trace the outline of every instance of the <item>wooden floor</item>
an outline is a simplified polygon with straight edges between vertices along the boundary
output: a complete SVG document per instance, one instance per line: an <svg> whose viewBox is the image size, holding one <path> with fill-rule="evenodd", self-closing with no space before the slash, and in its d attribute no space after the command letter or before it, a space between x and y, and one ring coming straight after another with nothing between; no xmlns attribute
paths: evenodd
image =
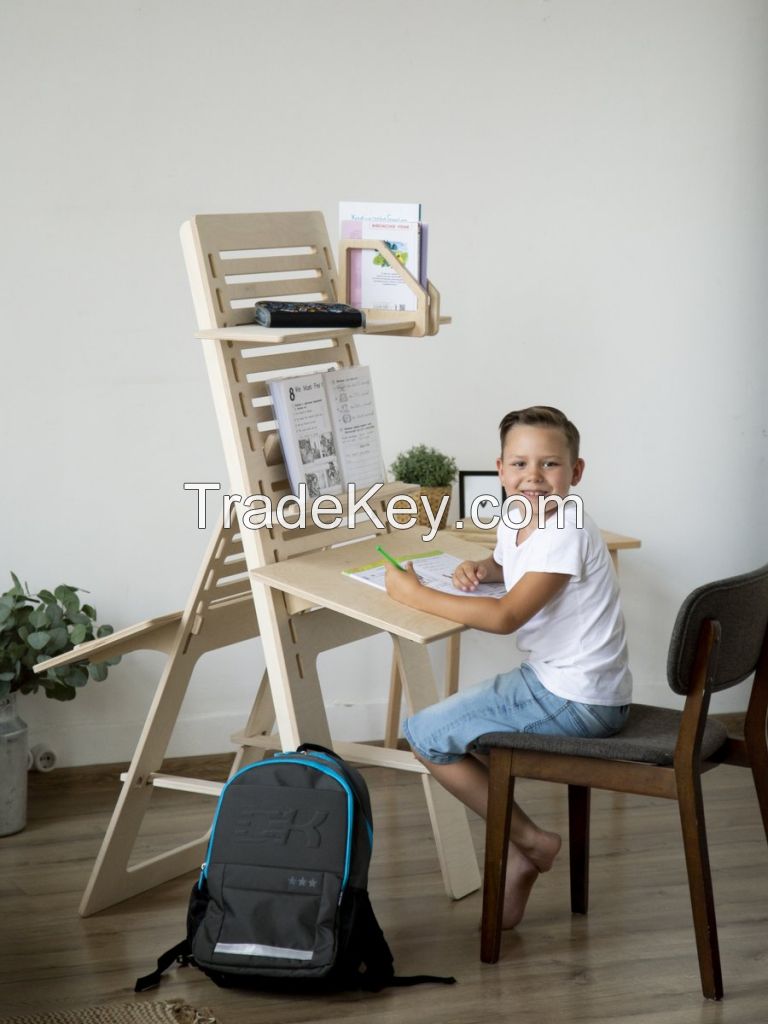
<svg viewBox="0 0 768 1024"><path fill-rule="evenodd" d="M527 916L516 933L506 933L498 965L479 963L480 894L453 903L444 896L419 778L382 769L364 769L372 792L376 838L370 889L373 903L400 972L454 974L460 983L453 987L432 986L319 999L221 991L193 968L173 970L159 989L140 998L176 998L212 1007L221 1024L265 1024L340 1020L352 1024L487 1024L512 1021L632 1024L764 1024L768 1019L768 852L748 771L725 767L706 776L705 789L726 996L722 1003L706 1002L700 992L676 807L660 800L596 793L593 797L592 891L589 917L570 915L566 849L551 873L537 882ZM157 955L182 937L191 875L87 919L78 918L77 906L118 790L115 767L30 775L29 825L24 832L0 840L0 1017L133 999L134 978L151 970ZM200 834L210 821L213 803L205 798L161 791L155 794L141 853L163 849L163 843ZM522 804L544 827L563 831L566 826L565 793L558 787L538 783L518 783ZM474 818L473 832L480 852L483 824Z"/></svg>

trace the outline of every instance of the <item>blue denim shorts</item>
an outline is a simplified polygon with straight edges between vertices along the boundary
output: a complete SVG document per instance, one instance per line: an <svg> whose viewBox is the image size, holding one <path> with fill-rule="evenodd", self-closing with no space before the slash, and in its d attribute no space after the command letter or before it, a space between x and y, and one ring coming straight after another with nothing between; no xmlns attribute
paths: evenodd
<svg viewBox="0 0 768 1024"><path fill-rule="evenodd" d="M544 687L529 664L524 663L520 667L480 685L458 693L407 718L403 727L405 736L414 751L431 763L448 764L460 760L466 753L468 746L482 734L492 732L529 732L541 734L595 738L611 736L620 731L627 719L630 705L608 706L579 703L558 696Z"/></svg>

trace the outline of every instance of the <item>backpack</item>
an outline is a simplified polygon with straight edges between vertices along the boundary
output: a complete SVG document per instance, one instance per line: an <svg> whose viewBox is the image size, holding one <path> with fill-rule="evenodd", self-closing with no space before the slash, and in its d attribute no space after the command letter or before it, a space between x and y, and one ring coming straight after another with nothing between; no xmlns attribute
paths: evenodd
<svg viewBox="0 0 768 1024"><path fill-rule="evenodd" d="M156 970L136 982L137 993L157 985L163 972L175 962L197 966L218 985L298 990L378 989L394 985L410 985L428 981L455 983L455 979L430 976L395 977L392 954L371 908L367 887L373 836L369 791L360 773L331 751L306 743L293 752L280 753L242 768L223 786L213 821L205 862L189 898L186 938L158 958Z"/></svg>

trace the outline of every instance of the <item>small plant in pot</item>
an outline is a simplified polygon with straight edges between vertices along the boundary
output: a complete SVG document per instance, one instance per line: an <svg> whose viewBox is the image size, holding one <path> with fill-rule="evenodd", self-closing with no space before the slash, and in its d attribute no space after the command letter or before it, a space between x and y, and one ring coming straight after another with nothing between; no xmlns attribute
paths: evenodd
<svg viewBox="0 0 768 1024"><path fill-rule="evenodd" d="M450 496L452 484L457 474L457 466L454 459L427 445L421 444L412 447L398 455L390 467L392 473L397 481L418 485L421 492L426 498L434 514L438 512L441 502L446 495ZM419 502L418 525L428 526L428 520L421 502ZM446 503L438 528L444 528L447 517L449 503Z"/></svg>
<svg viewBox="0 0 768 1024"><path fill-rule="evenodd" d="M90 605L81 603L78 596L79 588L62 584L51 591L45 589L33 595L12 572L13 587L0 596L0 837L20 831L26 825L26 801L28 754L27 727L17 711L15 694L45 691L46 697L61 701L72 700L89 679L102 680L107 677L109 666L118 663L119 657L88 665L81 662L50 668L36 676L33 670L35 665L72 650L78 644L113 633L110 625L96 626L96 610Z"/></svg>
<svg viewBox="0 0 768 1024"><path fill-rule="evenodd" d="M97 611L90 604L81 604L78 594L80 588L62 584L53 591L45 590L33 595L12 572L14 586L0 596L0 701L12 692L35 693L41 688L48 698L64 701L73 699L90 678L99 681L106 679L109 666L119 663L119 657L88 665L80 663L62 665L35 676L33 669L35 665L73 649L76 645L111 634L114 629L109 625L96 626Z"/></svg>

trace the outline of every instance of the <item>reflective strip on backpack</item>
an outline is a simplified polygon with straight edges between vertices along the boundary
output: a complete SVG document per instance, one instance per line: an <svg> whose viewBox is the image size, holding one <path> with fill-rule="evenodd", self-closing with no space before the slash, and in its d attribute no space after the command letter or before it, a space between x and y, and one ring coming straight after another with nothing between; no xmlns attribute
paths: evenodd
<svg viewBox="0 0 768 1024"><path fill-rule="evenodd" d="M249 956L258 956L276 959L311 960L313 956L313 951L257 944L237 943L217 943L214 948L214 953Z"/></svg>

